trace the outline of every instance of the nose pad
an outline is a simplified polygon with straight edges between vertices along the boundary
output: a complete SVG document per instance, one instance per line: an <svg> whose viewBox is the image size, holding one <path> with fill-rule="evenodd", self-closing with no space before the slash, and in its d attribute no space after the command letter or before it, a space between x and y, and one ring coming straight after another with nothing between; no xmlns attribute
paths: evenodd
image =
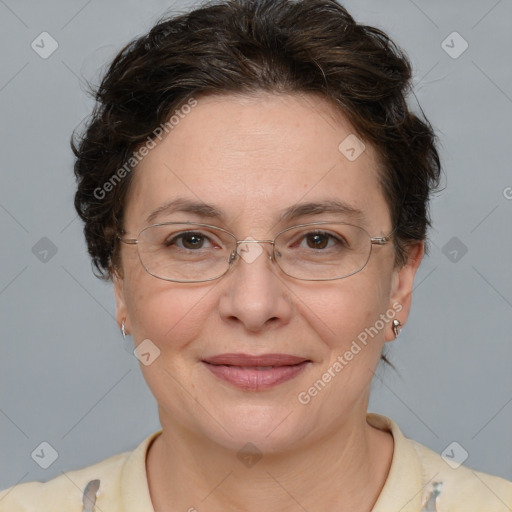
<svg viewBox="0 0 512 512"><path fill-rule="evenodd" d="M230 265L236 260L239 255L239 254L236 249L231 252L231 253L228 259L228 265ZM277 261L274 257L272 249L271 249L269 254L268 257L269 260L275 263ZM280 256L280 254L277 250L275 255Z"/></svg>
<svg viewBox="0 0 512 512"><path fill-rule="evenodd" d="M272 251L270 255L270 259L275 263L277 263L277 259L281 257L281 254L275 247L274 245L274 250ZM275 258L274 256L275 254Z"/></svg>

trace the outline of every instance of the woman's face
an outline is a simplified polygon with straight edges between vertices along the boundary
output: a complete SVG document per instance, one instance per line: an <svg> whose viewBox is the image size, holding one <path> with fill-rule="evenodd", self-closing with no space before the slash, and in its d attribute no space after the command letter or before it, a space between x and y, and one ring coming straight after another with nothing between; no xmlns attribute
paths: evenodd
<svg viewBox="0 0 512 512"><path fill-rule="evenodd" d="M385 342L393 339L392 318L405 323L409 310L413 278L422 256L422 243L412 249L409 264L400 269L394 267L394 245L375 246L364 270L344 279L328 281L300 281L287 276L269 258L271 244L249 244L255 258L239 258L226 275L217 280L192 284L164 281L147 273L139 261L135 244L121 247L123 277L115 280L118 322L123 320L136 345L146 340L145 351L157 357L148 365L140 364L145 378L158 403L163 430L179 431L235 449L250 441L262 451L279 451L322 438L350 423L364 421L371 380ZM222 219L182 211L163 212L150 222L199 222L221 226L236 235L237 239L269 240L286 227L308 222L331 221L361 225L372 237L384 236L392 230L390 214L378 182L378 163L373 149L367 144L363 152L354 142L352 127L323 100L313 95L260 95L252 97L228 96L198 96L196 105L145 157L135 170L125 213L126 237L135 238L148 223L146 217L163 205L178 198L212 206L224 213ZM282 223L279 214L292 206L336 200L359 212L358 218L347 213L326 212L304 215ZM244 356L293 355L301 364L293 368L289 359L276 360L246 361ZM254 366L278 366L273 369Z"/></svg>

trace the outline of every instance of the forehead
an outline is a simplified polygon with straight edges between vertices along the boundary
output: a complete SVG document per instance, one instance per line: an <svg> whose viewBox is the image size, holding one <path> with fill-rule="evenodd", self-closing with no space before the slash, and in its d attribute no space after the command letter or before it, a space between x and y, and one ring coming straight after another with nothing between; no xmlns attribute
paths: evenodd
<svg viewBox="0 0 512 512"><path fill-rule="evenodd" d="M314 95L281 95L261 93L253 96L218 95L198 96L196 105L180 116L170 132L145 156L134 171L125 217L127 230L140 228L152 221L174 220L179 213L174 209L165 210L165 204L178 200L205 204L204 212L210 207L222 213L217 219L228 228L239 222L268 228L290 218L283 213L304 203L337 202L362 214L357 220L380 229L379 222L387 218L388 212L379 183L378 161L372 146L362 143L349 122L326 101ZM199 219L190 209L182 218ZM310 215L316 215L314 208L310 208Z"/></svg>

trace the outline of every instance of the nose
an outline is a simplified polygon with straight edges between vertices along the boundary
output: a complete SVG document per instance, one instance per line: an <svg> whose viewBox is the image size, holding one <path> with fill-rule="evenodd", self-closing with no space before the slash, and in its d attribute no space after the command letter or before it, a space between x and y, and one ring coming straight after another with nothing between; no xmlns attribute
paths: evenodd
<svg viewBox="0 0 512 512"><path fill-rule="evenodd" d="M232 264L238 256L241 256L246 262L250 262L257 257L263 250L263 246L260 246L259 244L272 244L269 253L268 251L268 256L271 261L273 259L272 252L274 244L274 241L270 240L256 240L252 238L251 238L235 242L237 243L236 248L230 256L229 260L229 264ZM251 244L258 244L258 245L249 245Z"/></svg>
<svg viewBox="0 0 512 512"><path fill-rule="evenodd" d="M248 330L254 332L261 330L271 324L280 322L284 324L288 323L291 317L292 308L287 287L272 257L272 241L248 239L237 244L237 250L231 257L232 264L223 284L224 290L219 306L221 316L227 321L240 323Z"/></svg>

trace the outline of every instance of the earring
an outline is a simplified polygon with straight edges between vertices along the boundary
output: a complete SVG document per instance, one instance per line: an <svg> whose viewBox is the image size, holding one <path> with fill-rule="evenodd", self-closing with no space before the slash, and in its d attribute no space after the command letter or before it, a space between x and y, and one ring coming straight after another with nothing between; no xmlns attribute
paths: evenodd
<svg viewBox="0 0 512 512"><path fill-rule="evenodd" d="M395 336L395 340L398 337L401 331L402 327L402 325L400 321L396 319L394 319L393 322L393 331Z"/></svg>
<svg viewBox="0 0 512 512"><path fill-rule="evenodd" d="M121 330L123 338L124 339L126 338L125 321L124 319L123 319L121 327Z"/></svg>

